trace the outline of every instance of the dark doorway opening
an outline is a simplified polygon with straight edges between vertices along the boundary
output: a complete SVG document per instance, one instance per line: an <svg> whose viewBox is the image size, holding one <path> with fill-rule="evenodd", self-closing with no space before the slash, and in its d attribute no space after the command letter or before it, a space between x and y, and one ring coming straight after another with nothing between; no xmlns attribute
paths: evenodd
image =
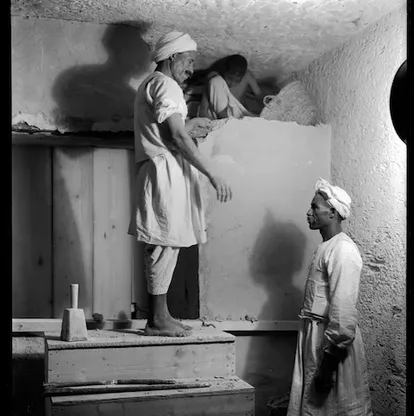
<svg viewBox="0 0 414 416"><path fill-rule="evenodd" d="M174 272L172 281L167 296L168 307L172 316L182 319L198 319L200 310L199 291L199 275L198 271L199 265L199 249L198 244L187 248L181 248L179 253L177 265Z"/></svg>

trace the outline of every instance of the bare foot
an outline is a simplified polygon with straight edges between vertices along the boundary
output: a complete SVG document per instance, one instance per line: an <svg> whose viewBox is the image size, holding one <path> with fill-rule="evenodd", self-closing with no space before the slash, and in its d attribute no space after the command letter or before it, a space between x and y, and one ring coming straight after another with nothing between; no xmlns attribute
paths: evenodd
<svg viewBox="0 0 414 416"><path fill-rule="evenodd" d="M175 318L171 317L171 319L174 323L175 324L179 326L186 331L190 331L194 328L193 327L185 324L179 320Z"/></svg>
<svg viewBox="0 0 414 416"><path fill-rule="evenodd" d="M146 326L144 330L145 335L150 336L155 336L178 337L185 337L190 335L190 331L186 330L180 325L179 325L173 320L159 320L155 321L150 324L147 322Z"/></svg>

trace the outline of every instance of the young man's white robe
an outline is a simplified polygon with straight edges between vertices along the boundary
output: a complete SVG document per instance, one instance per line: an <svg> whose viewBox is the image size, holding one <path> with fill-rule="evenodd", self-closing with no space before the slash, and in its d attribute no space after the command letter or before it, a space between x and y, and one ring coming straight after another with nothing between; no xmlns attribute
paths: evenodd
<svg viewBox="0 0 414 416"><path fill-rule="evenodd" d="M301 321L298 336L297 347L289 406L287 416L371 416L372 412L363 340L358 326L356 305L359 289L362 260L357 246L345 233L341 232L329 240L320 244L312 257L305 289L303 306L300 315ZM341 353L346 348L347 356L339 365L334 385L323 406L318 408L312 404L314 393L312 389L313 378L322 356L325 351L335 355Z"/></svg>

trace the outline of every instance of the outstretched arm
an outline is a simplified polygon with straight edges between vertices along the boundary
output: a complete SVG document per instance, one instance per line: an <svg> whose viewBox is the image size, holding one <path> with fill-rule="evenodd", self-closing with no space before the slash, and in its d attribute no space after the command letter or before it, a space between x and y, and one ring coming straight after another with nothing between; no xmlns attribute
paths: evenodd
<svg viewBox="0 0 414 416"><path fill-rule="evenodd" d="M164 123L168 126L171 133L172 144L185 159L208 178L210 182L217 192L217 197L221 203L231 199L231 189L227 183L220 177L215 174L207 157L201 153L186 130L183 120L182 108L185 103L182 92L178 84L166 77L153 81L155 82L147 84L147 102L152 106L156 120L160 124Z"/></svg>
<svg viewBox="0 0 414 416"><path fill-rule="evenodd" d="M171 132L173 141L175 146L182 155L186 159L195 167L207 177L212 185L216 189L217 195L217 199L221 202L225 202L232 199L232 192L230 187L224 179L216 175L211 166L210 162L206 156L202 154L187 132L185 126L179 113L174 113L166 120Z"/></svg>

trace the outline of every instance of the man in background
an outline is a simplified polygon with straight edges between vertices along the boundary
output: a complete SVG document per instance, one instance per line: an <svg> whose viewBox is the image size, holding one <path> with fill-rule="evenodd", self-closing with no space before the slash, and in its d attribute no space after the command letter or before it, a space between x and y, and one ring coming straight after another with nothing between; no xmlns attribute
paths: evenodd
<svg viewBox="0 0 414 416"><path fill-rule="evenodd" d="M288 412L287 416L343 416L372 416L371 403L364 347L358 323L356 304L358 298L362 260L358 248L351 238L343 232L341 222L350 216L351 199L344 190L321 179L316 183L314 196L307 217L310 230L319 230L323 241L317 248L311 260L300 317L301 319Z"/></svg>
<svg viewBox="0 0 414 416"><path fill-rule="evenodd" d="M193 78L189 80L189 87L186 91L187 95L191 96L197 93L201 95L198 112L199 116L211 119L219 119L231 117L240 118L247 116L253 117L258 115L263 107L263 101L264 95L256 80L253 75L249 70L247 61L242 55L234 54L221 59L213 64L209 69L200 71ZM256 111L249 111L246 106L251 107L253 102Z"/></svg>

